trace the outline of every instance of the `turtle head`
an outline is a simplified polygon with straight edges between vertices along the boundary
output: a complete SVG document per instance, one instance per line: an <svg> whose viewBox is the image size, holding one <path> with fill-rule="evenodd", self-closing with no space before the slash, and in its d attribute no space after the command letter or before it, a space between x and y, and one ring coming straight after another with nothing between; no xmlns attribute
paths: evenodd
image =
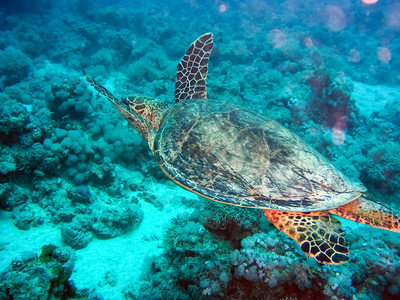
<svg viewBox="0 0 400 300"><path fill-rule="evenodd" d="M149 140L149 144L154 133L158 131L162 123L165 110L166 110L168 105L156 99L152 99L144 96L130 96L120 100L113 95L104 87L97 83L92 77L85 77L86 81L109 100L123 117L145 138Z"/></svg>
<svg viewBox="0 0 400 300"><path fill-rule="evenodd" d="M148 138L153 133L158 131L162 123L164 117L164 113L168 107L167 104L157 99L139 95L134 95L122 99L117 105L113 103L117 109L127 121L135 127L135 128L143 137Z"/></svg>

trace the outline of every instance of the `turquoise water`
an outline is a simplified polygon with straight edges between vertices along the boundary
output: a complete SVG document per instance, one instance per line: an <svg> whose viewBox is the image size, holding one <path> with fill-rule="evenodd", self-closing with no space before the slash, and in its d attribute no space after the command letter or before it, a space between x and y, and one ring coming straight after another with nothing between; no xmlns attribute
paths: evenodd
<svg viewBox="0 0 400 300"><path fill-rule="evenodd" d="M185 190L170 181L158 166L145 139L119 114L108 100L86 83L84 76L89 74L118 98L138 93L174 106L176 68L191 43L204 33L213 32L214 45L208 64L207 93L209 99L220 99L277 121L315 148L355 184L363 184L378 202L399 211L400 181L400 4L395 0L314 1L195 1L128 1L56 0L16 1L0 0L0 299L400 299L400 234L339 218L349 246L349 262L339 265L323 265L305 255L295 241L269 223L261 211L216 203Z"/></svg>

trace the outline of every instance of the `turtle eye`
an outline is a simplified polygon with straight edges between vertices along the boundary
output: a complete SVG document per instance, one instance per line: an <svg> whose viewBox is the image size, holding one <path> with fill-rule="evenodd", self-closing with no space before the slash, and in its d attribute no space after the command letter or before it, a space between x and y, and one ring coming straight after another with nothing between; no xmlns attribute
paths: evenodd
<svg viewBox="0 0 400 300"><path fill-rule="evenodd" d="M121 102L125 105L129 106L130 103L129 102L127 98L122 98L122 101Z"/></svg>
<svg viewBox="0 0 400 300"><path fill-rule="evenodd" d="M137 111L141 111L145 109L145 105L143 104L138 104L134 106L135 110Z"/></svg>

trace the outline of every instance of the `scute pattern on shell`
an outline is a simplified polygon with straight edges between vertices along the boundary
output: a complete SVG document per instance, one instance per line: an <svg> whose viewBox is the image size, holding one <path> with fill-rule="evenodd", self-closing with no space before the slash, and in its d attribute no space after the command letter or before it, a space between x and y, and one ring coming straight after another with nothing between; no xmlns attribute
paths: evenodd
<svg viewBox="0 0 400 300"><path fill-rule="evenodd" d="M300 211L310 211L327 210L347 203L358 197L362 191L336 169L320 154L288 130L269 118L257 116L240 107L232 106L222 100L194 99L178 103L169 111L155 139L153 153L161 168L176 182L182 186L205 197L228 204L266 209L274 209Z"/></svg>

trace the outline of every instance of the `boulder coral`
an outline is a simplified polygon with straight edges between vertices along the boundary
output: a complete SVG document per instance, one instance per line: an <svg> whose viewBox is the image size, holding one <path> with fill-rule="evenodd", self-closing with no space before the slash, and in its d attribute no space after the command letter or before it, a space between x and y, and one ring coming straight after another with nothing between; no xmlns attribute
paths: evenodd
<svg viewBox="0 0 400 300"><path fill-rule="evenodd" d="M4 50L0 50L0 73L1 75L0 80L0 84L5 86L9 86L28 78L33 69L33 65L31 59L25 54L20 50L13 47L8 47Z"/></svg>

